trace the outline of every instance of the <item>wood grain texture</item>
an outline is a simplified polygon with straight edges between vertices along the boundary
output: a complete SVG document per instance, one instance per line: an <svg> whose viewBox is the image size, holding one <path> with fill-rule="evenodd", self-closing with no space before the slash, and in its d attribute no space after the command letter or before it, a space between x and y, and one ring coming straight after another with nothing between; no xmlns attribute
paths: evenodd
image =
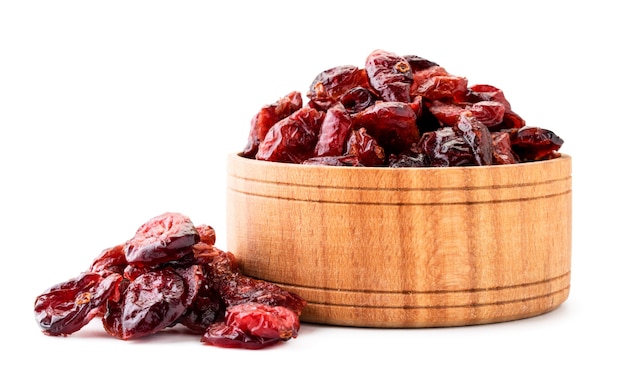
<svg viewBox="0 0 626 370"><path fill-rule="evenodd" d="M279 284L303 297L309 302L302 316L302 321L339 325L375 327L424 327L481 324L531 317L553 310L568 298L570 281L572 200L571 157L564 155L560 159L514 165L484 167L400 169L309 166L256 161L231 154L228 158L227 208L227 248L237 256L245 274Z"/></svg>

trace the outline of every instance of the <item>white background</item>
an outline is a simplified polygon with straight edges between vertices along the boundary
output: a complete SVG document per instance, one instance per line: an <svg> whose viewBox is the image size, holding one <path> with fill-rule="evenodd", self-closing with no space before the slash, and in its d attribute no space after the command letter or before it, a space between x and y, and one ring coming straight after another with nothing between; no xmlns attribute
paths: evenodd
<svg viewBox="0 0 626 370"><path fill-rule="evenodd" d="M20 368L106 369L117 368L294 368L335 365L428 368L565 368L574 365L598 369L624 369L624 282L624 161L625 147L623 14L612 1L528 2L478 1L291 2L129 1L22 1L0 1L0 224L2 252L0 316L4 341L0 368L18 362ZM462 328L393 330L332 327L304 324L298 338L264 351L229 350L200 345L198 336L179 333L125 343L107 336L97 321L68 338L45 337L34 321L32 309L35 297L48 287L78 274L103 250L128 239L142 222L167 210L185 213L196 223L208 223L217 230L217 245L225 249L225 156L241 150L246 143L250 120L260 107L294 90L305 92L316 73L339 64L363 65L366 56L376 48L428 58L472 82L498 85L527 124L552 129L566 141L561 151L572 156L574 208L571 292L567 301L553 313L514 322Z"/></svg>

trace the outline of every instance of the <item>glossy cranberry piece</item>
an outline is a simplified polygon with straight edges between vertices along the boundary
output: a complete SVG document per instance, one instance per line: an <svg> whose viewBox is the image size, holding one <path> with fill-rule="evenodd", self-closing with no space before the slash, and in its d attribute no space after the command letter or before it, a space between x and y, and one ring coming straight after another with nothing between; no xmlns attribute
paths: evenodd
<svg viewBox="0 0 626 370"><path fill-rule="evenodd" d="M511 145L510 136L508 132L492 132L493 152L493 164L496 165L509 164L513 164L517 163L516 155L513 151Z"/></svg>
<svg viewBox="0 0 626 370"><path fill-rule="evenodd" d="M89 269L89 271L102 274L113 273L123 274L123 272L127 264L126 257L124 253L124 244L118 244L116 246L103 250L99 256L93 261Z"/></svg>
<svg viewBox="0 0 626 370"><path fill-rule="evenodd" d="M521 161L536 161L554 158L560 156L557 152L564 143L563 139L551 131L543 128L525 126L519 129L515 129L510 131L512 149L518 156Z"/></svg>
<svg viewBox="0 0 626 370"><path fill-rule="evenodd" d="M422 138L418 146L419 153L423 154L428 158L428 162L433 167L490 165L493 160L492 145L492 139L488 128L475 119L469 114L462 114L458 123L453 127L445 127L432 132L425 133Z"/></svg>
<svg viewBox="0 0 626 370"><path fill-rule="evenodd" d="M367 88L359 86L351 89L341 96L340 102L345 108L349 114L354 114L361 111L370 106L374 104L378 98L377 95Z"/></svg>
<svg viewBox="0 0 626 370"><path fill-rule="evenodd" d="M378 102L353 116L353 125L354 129L365 128L368 134L375 138L379 145L383 147L388 154L395 153L401 153L407 150L415 143L419 141L420 135L417 125L417 118L415 112L409 103L398 102Z"/></svg>
<svg viewBox="0 0 626 370"><path fill-rule="evenodd" d="M201 239L192 222L188 217L178 213L165 213L151 219L145 223L138 229L133 238L126 242L124 250L126 258L129 264L140 266L152 266L179 259L184 256L192 253L192 246Z"/></svg>
<svg viewBox="0 0 626 370"><path fill-rule="evenodd" d="M210 326L201 339L202 343L215 346L257 349L269 346L282 341L297 337L300 326L298 315L289 309L281 306L272 306L256 303L245 303L229 307L226 311L225 321Z"/></svg>
<svg viewBox="0 0 626 370"><path fill-rule="evenodd" d="M171 325L184 313L187 291L184 280L171 268L149 272L141 275L129 284L119 305L113 309L109 309L103 320L104 326L108 333L120 339L126 340L153 334Z"/></svg>
<svg viewBox="0 0 626 370"><path fill-rule="evenodd" d="M321 125L319 136L314 153L314 157L327 156L338 156L344 154L346 143L350 134L352 126L352 119L350 115L340 102L331 107L326 113Z"/></svg>
<svg viewBox="0 0 626 370"><path fill-rule="evenodd" d="M269 131L260 146L255 159L268 161L290 163L300 163L305 160L314 156L315 147L317 143L318 136L321 125L325 115L324 113L313 108L305 106L288 117L275 124Z"/></svg>
<svg viewBox="0 0 626 370"><path fill-rule="evenodd" d="M384 149L378 144L375 138L367 134L367 133L364 127L353 131L347 142L347 154L355 156L358 158L358 162L363 165L368 167L381 166L385 163L386 158Z"/></svg>
<svg viewBox="0 0 626 370"><path fill-rule="evenodd" d="M63 336L71 334L79 330L87 324L95 317L104 313L107 301L116 301L120 298L119 285L122 279L121 274L111 273L106 277L94 272L84 272L77 277L53 286L37 297L34 305L35 317L44 334L54 336Z"/></svg>
<svg viewBox="0 0 626 370"><path fill-rule="evenodd" d="M391 101L407 103L411 101L410 93L410 89L413 79L413 75L411 67L406 59L394 53L382 50L375 50L367 56L365 63L365 69L369 78L370 84L372 87L384 101Z"/></svg>
<svg viewBox="0 0 626 370"><path fill-rule="evenodd" d="M349 65L344 65L325 70L316 76L310 86L307 95L311 100L312 105L317 109L325 111L341 100L344 94L353 89L359 87L369 90L370 86L367 74L365 70L355 66Z"/></svg>
<svg viewBox="0 0 626 370"><path fill-rule="evenodd" d="M270 128L279 121L301 108L303 104L301 94L294 91L281 98L274 103L263 107L251 120L248 141L242 153L243 157L254 158L258 149L259 144L265 137Z"/></svg>

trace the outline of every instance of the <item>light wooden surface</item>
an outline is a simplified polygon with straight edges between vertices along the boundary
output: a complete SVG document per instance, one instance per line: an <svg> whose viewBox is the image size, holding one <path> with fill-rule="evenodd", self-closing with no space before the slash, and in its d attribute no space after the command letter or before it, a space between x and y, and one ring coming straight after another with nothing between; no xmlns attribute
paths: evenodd
<svg viewBox="0 0 626 370"><path fill-rule="evenodd" d="M276 283L304 297L309 302L302 316L302 321L337 325L379 327L425 327L471 325L526 318L551 311L568 298L570 281L572 220L571 191L571 158L566 155L550 161L505 166L423 169L354 168L295 165L249 160L232 153L228 159L227 210L227 248L237 256L245 274Z"/></svg>

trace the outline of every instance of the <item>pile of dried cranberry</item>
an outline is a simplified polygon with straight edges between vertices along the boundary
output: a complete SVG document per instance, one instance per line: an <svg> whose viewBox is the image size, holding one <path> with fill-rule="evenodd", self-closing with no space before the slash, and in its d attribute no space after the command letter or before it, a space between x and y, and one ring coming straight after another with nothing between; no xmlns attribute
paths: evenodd
<svg viewBox="0 0 626 370"><path fill-rule="evenodd" d="M271 283L247 277L240 273L234 256L215 247L215 230L207 225L195 226L188 217L178 213L165 213L151 219L139 228L134 236L124 243L105 250L94 260L89 268L73 279L53 286L37 297L34 305L35 317L45 335L65 336L76 332L96 317L101 317L105 331L114 337L125 340L143 337L179 324L194 333L202 334L201 343L215 346L257 349L297 337L300 326L299 316L306 303L302 298Z"/></svg>
<svg viewBox="0 0 626 370"><path fill-rule="evenodd" d="M414 55L402 56L382 50L374 50L366 59L364 68L348 65L340 66L324 71L314 78L307 95L310 101L304 106L300 92L292 92L272 104L264 106L252 120L247 144L242 153L245 158L288 163L351 166L428 167L494 165L544 160L558 157L563 140L551 131L543 128L526 126L525 121L511 110L511 106L500 89L484 84L469 86L466 78L452 75L436 63Z"/></svg>

